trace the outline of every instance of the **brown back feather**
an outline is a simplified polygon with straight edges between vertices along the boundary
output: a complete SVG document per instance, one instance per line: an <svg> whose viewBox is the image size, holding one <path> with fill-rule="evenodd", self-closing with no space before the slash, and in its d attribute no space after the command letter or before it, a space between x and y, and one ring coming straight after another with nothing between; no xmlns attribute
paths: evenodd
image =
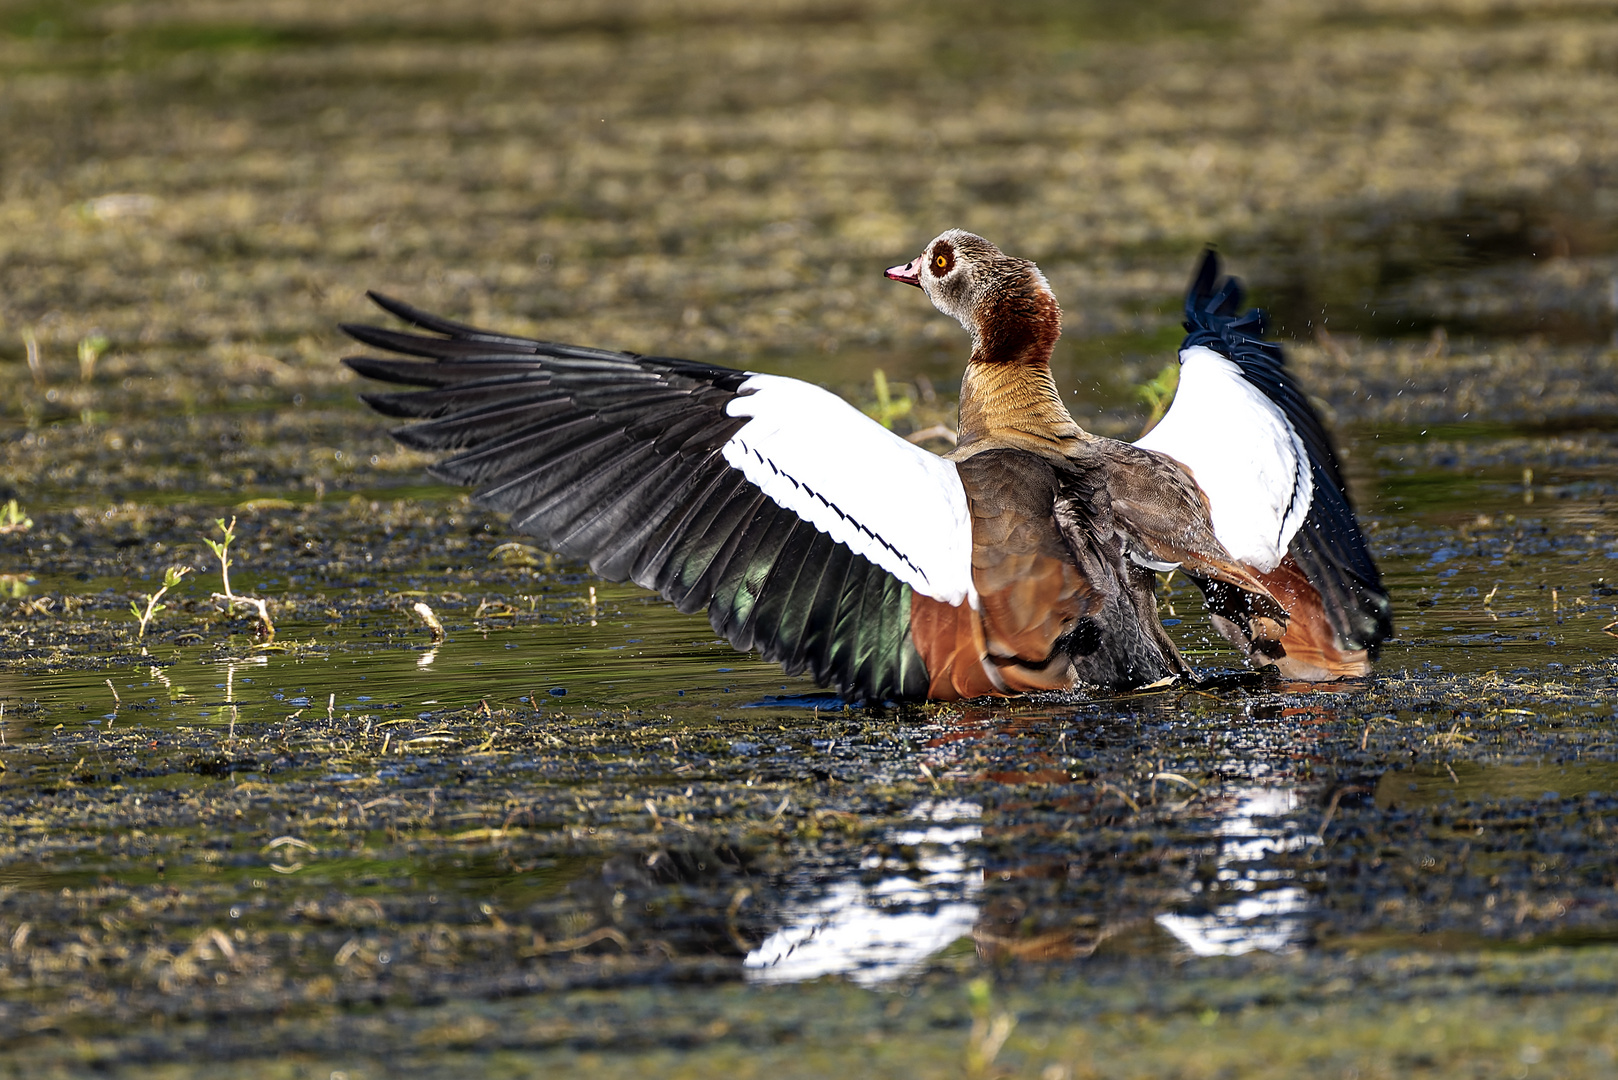
<svg viewBox="0 0 1618 1080"><path fill-rule="evenodd" d="M1059 489L1057 469L1050 456L987 446L957 462L973 518L973 574L979 608L951 607L919 596L912 599L912 636L929 673L933 697L951 697L1070 689L1080 681L1112 686L1136 686L1187 669L1157 622L1149 572L1136 582L1118 536L1106 521L1096 522L1071 506Z"/></svg>
<svg viewBox="0 0 1618 1080"><path fill-rule="evenodd" d="M978 593L988 653L995 658L1027 661L1044 666L1057 642L1079 618L1098 607L1097 584L1082 573L1057 526L1054 509L1057 495L1055 473L1042 459L1019 453L990 453L976 455L958 465L973 519L973 580Z"/></svg>
<svg viewBox="0 0 1618 1080"><path fill-rule="evenodd" d="M1285 624L1287 614L1253 568L1236 561L1214 535L1208 500L1189 472L1173 458L1111 439L1097 438L1071 448L1067 458L1087 476L1088 486L1101 483L1114 521L1152 562L1178 563L1189 577L1221 582L1249 594L1250 613Z"/></svg>

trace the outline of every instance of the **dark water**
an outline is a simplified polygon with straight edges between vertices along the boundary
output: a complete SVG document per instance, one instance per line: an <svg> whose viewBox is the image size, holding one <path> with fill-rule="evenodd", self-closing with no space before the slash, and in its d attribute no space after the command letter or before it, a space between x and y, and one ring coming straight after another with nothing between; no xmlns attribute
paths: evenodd
<svg viewBox="0 0 1618 1080"><path fill-rule="evenodd" d="M87 1060L191 1061L216 1049L260 1061L284 1052L385 1074L431 1019L433 1067L455 1075L454 1053L485 1054L496 1031L520 1054L734 1050L755 1067L775 1026L736 997L678 995L689 984L751 987L806 1024L942 1024L947 1037L915 1036L939 1061L1001 1037L996 1060L1025 1063L1119 1008L1196 1018L1244 1007L1256 985L1279 1001L1329 1003L1344 985L1373 986L1365 1010L1401 1009L1387 959L1430 966L1452 1011L1482 1008L1476 964L1536 963L1488 976L1601 996L1607 988L1566 950L1605 950L1618 936L1618 742L1614 741L1618 576L1618 436L1599 414L1547 422L1491 405L1499 419L1404 423L1340 400L1339 434L1355 497L1395 602L1397 630L1368 681L1290 686L1240 671L1185 581L1165 582L1161 615L1206 682L1152 693L883 709L856 708L719 642L705 620L532 548L454 491L430 485L341 387L303 398L31 427L17 445L46 463L26 504L34 527L1 538L0 806L12 830L0 849L1 1029L24 1061L59 1063L59 1037L99 1040ZM1170 331L1075 340L1059 374L1112 431L1138 423L1132 385L1173 345ZM209 537L235 516L235 589L271 599L277 636L261 645L246 612L224 613ZM1417 387L1396 350L1359 355L1351 384L1388 402ZM132 612L176 564L194 566L139 642ZM891 378L947 380L950 358L923 351ZM830 976L851 992L901 995L898 1010L820 996ZM856 353L825 370L850 380L877 358ZM411 606L429 603L448 631L435 643ZM771 366L813 377L813 360L786 357ZM1016 1015L1025 1034L994 1036L995 1022ZM1294 1032L1262 1045L1305 1054ZM1164 987L1184 983L1190 998L1161 1005Z"/></svg>
<svg viewBox="0 0 1618 1080"><path fill-rule="evenodd" d="M244 926L263 959L250 989L196 990L225 1009L238 992L305 1001L310 993L414 995L444 980L475 987L562 985L551 942L667 979L692 966L771 985L839 973L864 986L892 985L961 956L1012 968L1189 956L1294 955L1411 935L1448 949L1609 939L1618 927L1606 830L1618 809L1612 721L1615 531L1610 434L1587 432L1576 454L1533 432L1463 426L1362 436L1346 443L1365 517L1395 599L1399 629L1370 681L1311 689L1239 675L1183 582L1163 597L1171 632L1214 683L1156 694L880 711L858 710L716 641L705 620L527 549L496 549L511 538L450 492L403 505L339 499L250 513L242 522L236 588L278 600L276 647L255 648L245 616L224 620L205 599L206 564L177 590L183 607L157 616L142 656L120 607L206 528L156 507L123 549L84 534L11 585L20 603L52 597L53 609L10 623L0 796L46 830L23 827L0 865L13 934L26 921L34 948L64 948L80 920L54 901L66 889L125 929L128 909L179 889L186 899L141 935L182 934L181 925ZM495 927L496 949L459 942L435 969L420 936L441 923ZM138 963L101 958L107 984L143 1001ZM407 607L431 602L450 630L436 646ZM50 997L77 993L69 968L35 983ZM39 503L32 548L69 510ZM287 944L313 937L318 957Z"/></svg>
<svg viewBox="0 0 1618 1080"><path fill-rule="evenodd" d="M695 21L614 5L437 11L279 7L246 23L224 8L33 4L4 17L7 210L0 487L35 523L0 537L0 1075L729 1075L1598 1076L1614 1071L1618 940L1618 390L1610 17L1575 6L1491 10L1026 2L998 10L694 5ZM877 276L948 225L972 226L1046 268L1069 319L1053 365L1078 414L1109 435L1140 430L1141 393L1177 344L1177 294L1201 244L1213 239L1267 307L1333 421L1398 621L1371 680L1303 688L1240 672L1183 581L1168 582L1162 615L1207 682L1158 693L856 710L717 641L706 621L530 549L398 451L337 375L335 322L371 318L359 290L374 284L451 314L617 346L675 352L813 379L870 404L873 367L915 399L914 423L948 416L964 340L917 296ZM210 598L220 575L202 539L238 515L234 584L273 603L275 643ZM138 642L131 611L176 564L194 567ZM448 626L436 645L411 609L419 601ZM75 350L104 335L109 352L86 372Z"/></svg>

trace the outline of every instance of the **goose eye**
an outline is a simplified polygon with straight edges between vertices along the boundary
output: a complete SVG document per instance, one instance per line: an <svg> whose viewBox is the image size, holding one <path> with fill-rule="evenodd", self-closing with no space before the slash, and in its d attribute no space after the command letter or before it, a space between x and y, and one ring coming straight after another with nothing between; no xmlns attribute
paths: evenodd
<svg viewBox="0 0 1618 1080"><path fill-rule="evenodd" d="M934 255L930 262L930 270L935 278L942 278L953 268L955 252L952 245L941 241L935 246Z"/></svg>
<svg viewBox="0 0 1618 1080"><path fill-rule="evenodd" d="M940 255L935 258L935 265L941 269L945 268L948 264L948 260L944 255Z"/></svg>

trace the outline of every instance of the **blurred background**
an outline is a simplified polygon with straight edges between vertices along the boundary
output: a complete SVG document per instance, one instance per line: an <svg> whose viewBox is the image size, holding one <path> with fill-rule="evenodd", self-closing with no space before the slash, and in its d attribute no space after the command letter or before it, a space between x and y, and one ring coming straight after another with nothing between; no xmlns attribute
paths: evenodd
<svg viewBox="0 0 1618 1080"><path fill-rule="evenodd" d="M1173 355L1181 294L1201 246L1216 243L1292 341L1306 378L1339 423L1613 414L1618 288L1618 10L1607 0L1130 0L891 3L877 0L471 0L461 3L288 0L46 3L0 6L0 414L14 432L77 417L102 429L81 451L107 459L59 482L116 481L142 425L162 413L351 400L336 323L375 318L362 293L375 287L456 317L559 339L692 356L814 378L856 395L880 366L919 401L933 388L947 407L966 349L960 329L880 274L949 226L970 228L1044 267L1068 315L1057 366L1079 415L1111 434L1138 431L1145 404L1138 388ZM14 490L51 488L53 462L12 440L0 479ZM306 478L262 463L225 484ZM277 420L240 437L274 442Z"/></svg>

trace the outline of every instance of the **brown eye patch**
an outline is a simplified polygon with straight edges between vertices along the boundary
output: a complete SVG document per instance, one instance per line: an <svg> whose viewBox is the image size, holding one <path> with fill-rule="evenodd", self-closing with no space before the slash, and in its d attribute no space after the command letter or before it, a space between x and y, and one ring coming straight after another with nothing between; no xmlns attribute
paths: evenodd
<svg viewBox="0 0 1618 1080"><path fill-rule="evenodd" d="M953 246L946 241L938 244L935 248L929 264L934 277L943 277L951 270L955 261L955 252Z"/></svg>

